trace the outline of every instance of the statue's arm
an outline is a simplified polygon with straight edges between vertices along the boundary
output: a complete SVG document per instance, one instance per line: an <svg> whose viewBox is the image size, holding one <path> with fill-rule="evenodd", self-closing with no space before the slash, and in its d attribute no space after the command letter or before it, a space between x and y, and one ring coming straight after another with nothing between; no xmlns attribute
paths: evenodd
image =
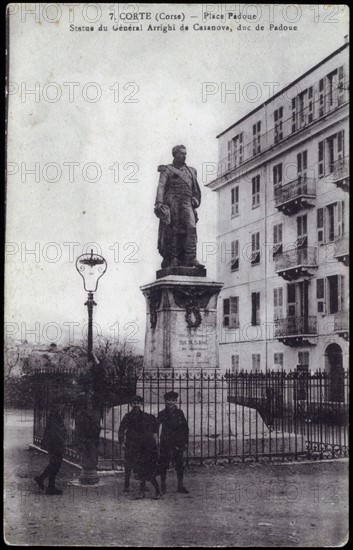
<svg viewBox="0 0 353 550"><path fill-rule="evenodd" d="M164 203L165 189L168 175L167 172L167 167L166 167L162 165L158 167L158 171L160 174L159 181L157 189L156 200L155 202L157 207L158 204Z"/></svg>
<svg viewBox="0 0 353 550"><path fill-rule="evenodd" d="M193 187L192 205L195 209L199 207L201 202L201 193L199 185L197 179L197 172L195 168L193 168L193 180L194 178Z"/></svg>

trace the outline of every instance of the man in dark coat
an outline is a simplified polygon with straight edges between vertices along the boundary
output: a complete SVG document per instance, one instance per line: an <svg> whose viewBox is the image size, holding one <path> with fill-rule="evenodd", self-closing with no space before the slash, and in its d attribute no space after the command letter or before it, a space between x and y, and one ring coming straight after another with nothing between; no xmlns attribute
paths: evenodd
<svg viewBox="0 0 353 550"><path fill-rule="evenodd" d="M144 399L140 396L134 396L131 401L132 409L122 419L118 432L118 439L120 444L125 444L125 473L124 492L129 493L130 478L133 470L136 472L140 481L140 497L143 498L145 487L145 483L147 480L152 482L157 494L159 494L159 490L158 483L155 481L157 456L153 434L157 433L158 427L155 417L140 410Z"/></svg>
<svg viewBox="0 0 353 550"><path fill-rule="evenodd" d="M66 432L64 422L62 406L59 402L55 402L52 406L47 421L45 431L43 437L43 445L49 454L49 463L42 473L34 478L39 487L43 490L45 489L44 480L48 477L48 485L46 489L46 495L61 495L62 491L55 486L56 477L62 465L65 446Z"/></svg>
<svg viewBox="0 0 353 550"><path fill-rule="evenodd" d="M166 491L166 480L167 470L171 461L174 461L178 484L178 492L187 494L189 491L183 486L183 476L184 468L183 453L188 443L189 428L185 417L183 411L177 408L178 393L171 391L164 394L166 408L159 412L157 419L162 428L160 438L160 459L161 481L161 491L163 495Z"/></svg>

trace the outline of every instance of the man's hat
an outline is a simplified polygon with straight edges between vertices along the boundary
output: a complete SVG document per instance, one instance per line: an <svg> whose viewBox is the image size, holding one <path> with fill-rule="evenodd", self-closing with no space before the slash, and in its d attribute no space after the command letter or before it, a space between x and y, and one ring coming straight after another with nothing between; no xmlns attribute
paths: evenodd
<svg viewBox="0 0 353 550"><path fill-rule="evenodd" d="M139 396L140 395L136 395L134 396L130 399L130 403L137 402L143 402L143 397Z"/></svg>
<svg viewBox="0 0 353 550"><path fill-rule="evenodd" d="M170 391L164 394L164 398L165 400L170 399L176 399L180 396L179 395L177 392L173 391Z"/></svg>

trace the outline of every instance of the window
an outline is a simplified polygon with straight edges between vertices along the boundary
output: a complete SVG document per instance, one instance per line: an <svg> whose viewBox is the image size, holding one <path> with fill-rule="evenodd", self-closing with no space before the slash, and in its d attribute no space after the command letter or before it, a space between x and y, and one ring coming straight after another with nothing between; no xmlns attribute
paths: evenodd
<svg viewBox="0 0 353 550"><path fill-rule="evenodd" d="M255 208L259 206L260 202L260 175L258 175L252 178L252 208Z"/></svg>
<svg viewBox="0 0 353 550"><path fill-rule="evenodd" d="M223 326L230 328L239 328L239 297L231 297L223 300Z"/></svg>
<svg viewBox="0 0 353 550"><path fill-rule="evenodd" d="M282 163L280 163L278 164L273 166L273 179L274 187L278 186L282 184Z"/></svg>
<svg viewBox="0 0 353 550"><path fill-rule="evenodd" d="M341 275L333 275L328 277L325 279L317 279L316 285L317 312L323 314L334 314L344 310L344 277Z"/></svg>
<svg viewBox="0 0 353 550"><path fill-rule="evenodd" d="M234 167L236 167L242 163L243 161L243 133L238 134L240 135L235 136L233 140L234 160Z"/></svg>
<svg viewBox="0 0 353 550"><path fill-rule="evenodd" d="M283 107L280 107L280 108L274 111L274 142L275 144L282 140L283 138Z"/></svg>
<svg viewBox="0 0 353 550"><path fill-rule="evenodd" d="M253 292L251 295L252 305L252 309L251 324L254 325L259 325L260 323L260 292Z"/></svg>
<svg viewBox="0 0 353 550"><path fill-rule="evenodd" d="M296 370L300 370L303 372L306 370L308 370L309 364L309 352L307 351L300 351L302 352L298 352L298 366L305 367L307 367L307 369L298 369Z"/></svg>
<svg viewBox="0 0 353 550"><path fill-rule="evenodd" d="M253 125L253 155L255 155L261 152L261 121L258 121L257 123Z"/></svg>
<svg viewBox="0 0 353 550"><path fill-rule="evenodd" d="M332 173L341 166L345 156L345 137L344 130L340 130L340 131L330 136L324 140L318 143L318 174L320 178Z"/></svg>
<svg viewBox="0 0 353 550"><path fill-rule="evenodd" d="M341 66L336 69L330 73L323 79L320 80L319 87L319 98L321 99L320 106L322 108L320 111L320 116L344 103L345 99L345 85L344 68L345 67ZM320 94L322 94L323 98L320 98Z"/></svg>
<svg viewBox="0 0 353 550"><path fill-rule="evenodd" d="M240 133L232 139L228 141L227 146L227 162L228 170L235 168L240 165L243 161L243 133Z"/></svg>
<svg viewBox="0 0 353 550"><path fill-rule="evenodd" d="M231 355L231 373L234 374L238 374L239 372L239 355Z"/></svg>
<svg viewBox="0 0 353 550"><path fill-rule="evenodd" d="M281 287L273 289L274 307L274 320L282 319L283 317L283 289L284 288Z"/></svg>
<svg viewBox="0 0 353 550"><path fill-rule="evenodd" d="M255 372L260 371L260 354L252 354L252 372Z"/></svg>
<svg viewBox="0 0 353 550"><path fill-rule="evenodd" d="M328 205L323 208L318 209L317 216L318 242L333 242L344 234L345 230L344 221L344 201L338 201Z"/></svg>
<svg viewBox="0 0 353 550"><path fill-rule="evenodd" d="M235 217L235 216L239 215L239 186L236 186L231 189L231 217Z"/></svg>
<svg viewBox="0 0 353 550"><path fill-rule="evenodd" d="M335 275L327 277L328 289L328 313L333 314L337 313L340 309L340 290L339 286L338 281L340 277L338 275Z"/></svg>
<svg viewBox="0 0 353 550"><path fill-rule="evenodd" d="M314 120L314 95L313 86L312 86L300 92L295 98L292 98L292 133L299 129L303 128Z"/></svg>
<svg viewBox="0 0 353 550"><path fill-rule="evenodd" d="M251 259L251 265L254 266L259 264L260 262L260 232L256 232L251 235L252 250Z"/></svg>
<svg viewBox="0 0 353 550"><path fill-rule="evenodd" d="M282 163L280 163L273 166L273 174L274 194L274 198L276 199L280 194L280 190L282 183Z"/></svg>
<svg viewBox="0 0 353 550"><path fill-rule="evenodd" d="M273 259L275 259L278 255L282 254L283 249L282 236L282 225L281 223L279 224L275 224L273 227L273 240L274 244L273 251Z"/></svg>
<svg viewBox="0 0 353 550"><path fill-rule="evenodd" d="M320 313L325 314L325 279L317 279L316 282L316 288L317 308L317 312Z"/></svg>
<svg viewBox="0 0 353 550"><path fill-rule="evenodd" d="M282 370L283 368L283 353L279 352L281 353L274 353L274 366L281 367Z"/></svg>
<svg viewBox="0 0 353 550"><path fill-rule="evenodd" d="M305 90L299 94L297 99L298 115L298 127L300 128L304 127L307 123L307 108L308 90Z"/></svg>
<svg viewBox="0 0 353 550"><path fill-rule="evenodd" d="M288 317L295 317L296 315L296 285L294 284L288 284L287 287L287 313Z"/></svg>
<svg viewBox="0 0 353 550"><path fill-rule="evenodd" d="M231 242L231 271L237 271L239 268L239 242L240 241L236 240Z"/></svg>

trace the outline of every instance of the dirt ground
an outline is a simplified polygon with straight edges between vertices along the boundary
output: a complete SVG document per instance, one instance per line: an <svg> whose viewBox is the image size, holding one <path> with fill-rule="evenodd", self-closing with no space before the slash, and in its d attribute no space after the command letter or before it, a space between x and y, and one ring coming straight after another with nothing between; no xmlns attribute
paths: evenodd
<svg viewBox="0 0 353 550"><path fill-rule="evenodd" d="M190 491L190 495L176 494L176 479L173 471L169 471L167 495L155 502L152 488L145 500L135 500L139 482L132 482L131 494L122 495L122 474L101 475L100 486L87 488L70 485L71 481L78 477L78 470L65 463L58 477L58 485L65 492L60 496L47 496L38 489L33 478L47 463L46 455L29 449L32 438L32 415L7 414L5 418L4 431L5 478L4 529L6 543L13 545L145 546L149 547L204 546L290 547L313 546L342 546L348 539L348 462L344 460L325 462L270 464L244 464L224 466L194 467L186 471L185 483Z"/></svg>

